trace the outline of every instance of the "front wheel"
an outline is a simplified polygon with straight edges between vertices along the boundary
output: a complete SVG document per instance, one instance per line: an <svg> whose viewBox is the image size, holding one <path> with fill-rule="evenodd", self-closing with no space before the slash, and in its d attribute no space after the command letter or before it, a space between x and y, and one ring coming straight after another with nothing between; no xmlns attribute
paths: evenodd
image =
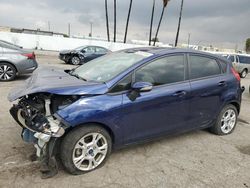
<svg viewBox="0 0 250 188"><path fill-rule="evenodd" d="M231 134L234 130L236 126L237 122L238 114L238 112L235 106L231 105L228 105L224 107L220 113L214 126L210 128L210 131L214 133L214 134L221 135L226 135Z"/></svg>
<svg viewBox="0 0 250 188"><path fill-rule="evenodd" d="M81 62L80 58L77 56L73 56L70 61L71 63L71 64L75 65L79 65Z"/></svg>
<svg viewBox="0 0 250 188"><path fill-rule="evenodd" d="M76 175L86 173L96 169L100 167L104 164L111 152L112 142L111 138L108 132L104 129L98 126L94 125L88 125L83 127L78 128L68 133L62 142L61 149L61 159L63 164L67 171L71 173Z"/></svg>

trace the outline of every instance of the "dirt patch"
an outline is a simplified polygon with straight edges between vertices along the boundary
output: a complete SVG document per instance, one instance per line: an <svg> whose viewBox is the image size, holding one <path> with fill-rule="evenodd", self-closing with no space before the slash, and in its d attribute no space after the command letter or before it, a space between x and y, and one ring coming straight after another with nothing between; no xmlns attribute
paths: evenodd
<svg viewBox="0 0 250 188"><path fill-rule="evenodd" d="M237 148L241 153L248 155L250 155L250 145L246 146L242 146Z"/></svg>

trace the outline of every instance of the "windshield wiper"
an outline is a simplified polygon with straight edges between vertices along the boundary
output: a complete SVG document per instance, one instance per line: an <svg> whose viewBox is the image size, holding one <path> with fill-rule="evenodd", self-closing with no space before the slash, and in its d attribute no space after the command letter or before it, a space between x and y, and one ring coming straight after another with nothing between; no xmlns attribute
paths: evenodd
<svg viewBox="0 0 250 188"><path fill-rule="evenodd" d="M75 74L71 72L69 73L72 77L73 76L84 81L87 81L87 79L81 77L77 74Z"/></svg>

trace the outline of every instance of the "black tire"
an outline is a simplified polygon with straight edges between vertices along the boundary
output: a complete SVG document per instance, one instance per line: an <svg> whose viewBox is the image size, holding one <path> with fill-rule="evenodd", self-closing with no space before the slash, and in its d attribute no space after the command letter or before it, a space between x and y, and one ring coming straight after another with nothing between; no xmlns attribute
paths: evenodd
<svg viewBox="0 0 250 188"><path fill-rule="evenodd" d="M242 78L246 78L246 77L248 73L248 72L245 68L240 74L241 79Z"/></svg>
<svg viewBox="0 0 250 188"><path fill-rule="evenodd" d="M99 168L104 165L110 154L112 149L112 140L108 132L103 128L97 125L93 124L88 124L90 125L84 125L81 127L74 129L67 134L63 139L61 145L60 155L63 166L65 167L68 172L74 175L78 175L82 174L87 173L96 169ZM74 149L79 140L85 136L92 133L96 133L100 134L105 137L108 146L107 151L105 157L99 165L90 170L81 170L74 165L73 159ZM81 163L82 164L83 160Z"/></svg>
<svg viewBox="0 0 250 188"><path fill-rule="evenodd" d="M81 64L81 60L78 56L74 55L75 56L71 57L70 62L72 65L77 65Z"/></svg>
<svg viewBox="0 0 250 188"><path fill-rule="evenodd" d="M231 134L234 130L237 124L238 116L238 112L235 106L233 105L228 105L224 107L220 113L217 119L215 124L214 125L214 126L209 129L211 132L217 135L226 135ZM227 132L223 131L222 126L222 124L225 122L222 122L223 115L229 110L233 110L233 111L235 115L235 122L232 129L228 129L229 132Z"/></svg>
<svg viewBox="0 0 250 188"><path fill-rule="evenodd" d="M11 81L15 79L17 72L15 67L9 63L2 62L4 63L0 63L0 81ZM4 71L5 68L8 71Z"/></svg>

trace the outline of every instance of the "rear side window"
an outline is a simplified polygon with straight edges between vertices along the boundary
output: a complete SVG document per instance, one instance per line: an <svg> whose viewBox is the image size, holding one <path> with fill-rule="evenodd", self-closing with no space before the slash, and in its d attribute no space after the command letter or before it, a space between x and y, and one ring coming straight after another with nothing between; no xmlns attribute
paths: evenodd
<svg viewBox="0 0 250 188"><path fill-rule="evenodd" d="M179 55L175 56L171 56L160 59L157 60L148 64L135 72L135 81L138 82L149 82L153 84L155 86L173 83L184 81L184 56L182 55Z"/></svg>
<svg viewBox="0 0 250 188"><path fill-rule="evenodd" d="M206 77L210 76L217 75L221 74L221 71L219 66L216 60L215 59L199 56L190 55L189 57L190 69L190 79L194 79Z"/></svg>
<svg viewBox="0 0 250 188"><path fill-rule="evenodd" d="M244 56L239 56L239 62L243 64L250 64L250 57Z"/></svg>

